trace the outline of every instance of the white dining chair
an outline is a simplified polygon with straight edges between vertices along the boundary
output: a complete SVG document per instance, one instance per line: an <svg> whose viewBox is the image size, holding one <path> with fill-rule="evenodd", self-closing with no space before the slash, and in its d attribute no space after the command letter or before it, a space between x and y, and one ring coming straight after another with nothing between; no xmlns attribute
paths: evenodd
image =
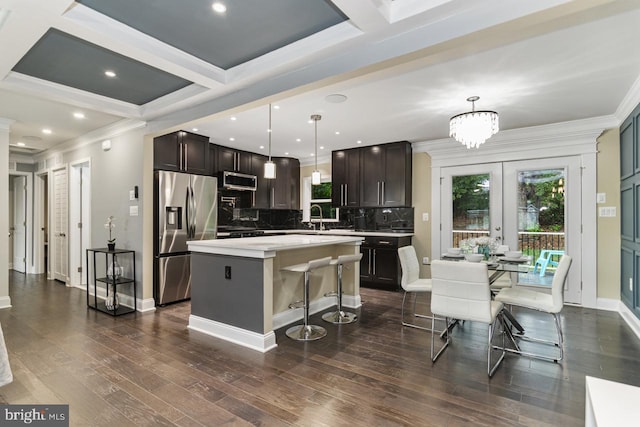
<svg viewBox="0 0 640 427"><path fill-rule="evenodd" d="M416 303L418 295L431 292L432 284L431 279L419 278L420 267L417 255L413 246L409 245L398 249L398 254L402 271L401 282L401 286L404 291L401 312L401 321L403 326L427 330L433 330L429 328L414 323L405 321L405 315L404 313L407 295L413 292L413 317L431 319L432 316L425 315L416 313Z"/></svg>
<svg viewBox="0 0 640 427"><path fill-rule="evenodd" d="M505 334L502 333L502 352L497 361L492 365L491 360L493 336L499 321L505 329L504 321L500 315L503 308L503 303L492 300L490 291L487 265L483 263L451 262L450 261L434 260L431 265L432 279L431 310L434 316L444 317L448 324L449 319L453 319L485 323L489 325L487 349L487 371L489 378L493 375L505 356ZM431 342L431 358L434 363L442 353L449 345L451 340L449 328L445 328L446 342L434 356L434 349L435 333L432 333Z"/></svg>
<svg viewBox="0 0 640 427"><path fill-rule="evenodd" d="M559 315L563 307L564 299L564 284L572 262L572 258L567 255L563 255L559 261L556 271L553 278L551 289L551 294L519 287L515 287L503 289L495 296L495 300L502 302L506 305L519 307L539 311L553 315L558 341L546 340L521 334L512 334L511 339L515 347L514 349L508 348L508 352L514 353L534 358L556 362L562 361L564 355L563 344L564 339L560 322ZM515 339L523 340L545 344L552 345L559 348L559 353L558 357L541 354L522 351Z"/></svg>

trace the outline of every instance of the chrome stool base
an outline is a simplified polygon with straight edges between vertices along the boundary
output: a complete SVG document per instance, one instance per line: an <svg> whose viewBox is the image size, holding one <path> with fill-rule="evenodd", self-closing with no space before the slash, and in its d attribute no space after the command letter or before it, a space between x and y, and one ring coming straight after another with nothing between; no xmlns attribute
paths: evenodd
<svg viewBox="0 0 640 427"><path fill-rule="evenodd" d="M299 341L312 341L320 339L327 335L327 331L322 327L314 325L298 325L287 329L286 334L289 338Z"/></svg>
<svg viewBox="0 0 640 427"><path fill-rule="evenodd" d="M357 315L353 313L341 311L337 311L333 312L322 314L322 319L330 323L335 324L347 324L355 322L357 319Z"/></svg>

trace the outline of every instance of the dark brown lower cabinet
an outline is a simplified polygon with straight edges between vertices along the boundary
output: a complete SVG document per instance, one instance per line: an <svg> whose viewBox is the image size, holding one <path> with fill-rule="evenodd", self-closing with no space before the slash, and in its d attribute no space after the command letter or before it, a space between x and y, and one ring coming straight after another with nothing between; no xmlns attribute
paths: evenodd
<svg viewBox="0 0 640 427"><path fill-rule="evenodd" d="M361 247L362 259L360 263L360 278L361 286L368 287L382 288L392 290L400 290L401 270L397 252L399 247L411 245L411 237L367 237L364 241Z"/></svg>

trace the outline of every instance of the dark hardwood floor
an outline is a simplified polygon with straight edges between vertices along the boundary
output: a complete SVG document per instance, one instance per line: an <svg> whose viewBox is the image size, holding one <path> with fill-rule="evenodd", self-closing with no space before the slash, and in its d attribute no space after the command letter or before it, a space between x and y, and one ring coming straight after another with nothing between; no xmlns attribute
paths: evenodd
<svg viewBox="0 0 640 427"><path fill-rule="evenodd" d="M0 310L0 316L15 382L0 388L0 403L48 404L69 403L71 426L154 426L285 425L308 426L429 426L486 425L497 426L546 425L578 426L584 424L585 374L640 386L640 342L618 314L566 306L561 314L566 341L564 362L556 364L509 355L491 380L486 376L486 325L466 323L453 331L453 344L434 365L429 361L429 332L399 326L401 293L362 288L363 305L357 323L338 327L324 323L317 314L312 319L328 328L328 336L320 341L304 343L290 341L281 330L277 331L278 348L264 355L187 329L190 304L182 303L162 308L151 314L131 314L116 318L86 308L85 292L37 277L10 273L11 309ZM515 312L527 329L552 336L552 325L545 316L533 313Z"/></svg>

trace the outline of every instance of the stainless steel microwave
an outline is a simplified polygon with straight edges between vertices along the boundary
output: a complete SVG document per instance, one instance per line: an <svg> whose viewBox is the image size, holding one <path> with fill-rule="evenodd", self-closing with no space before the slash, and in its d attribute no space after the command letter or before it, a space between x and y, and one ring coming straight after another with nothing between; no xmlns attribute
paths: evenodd
<svg viewBox="0 0 640 427"><path fill-rule="evenodd" d="M234 172L224 171L221 178L222 187L226 189L249 191L256 191L257 187L257 178L255 175L251 175L239 173Z"/></svg>

